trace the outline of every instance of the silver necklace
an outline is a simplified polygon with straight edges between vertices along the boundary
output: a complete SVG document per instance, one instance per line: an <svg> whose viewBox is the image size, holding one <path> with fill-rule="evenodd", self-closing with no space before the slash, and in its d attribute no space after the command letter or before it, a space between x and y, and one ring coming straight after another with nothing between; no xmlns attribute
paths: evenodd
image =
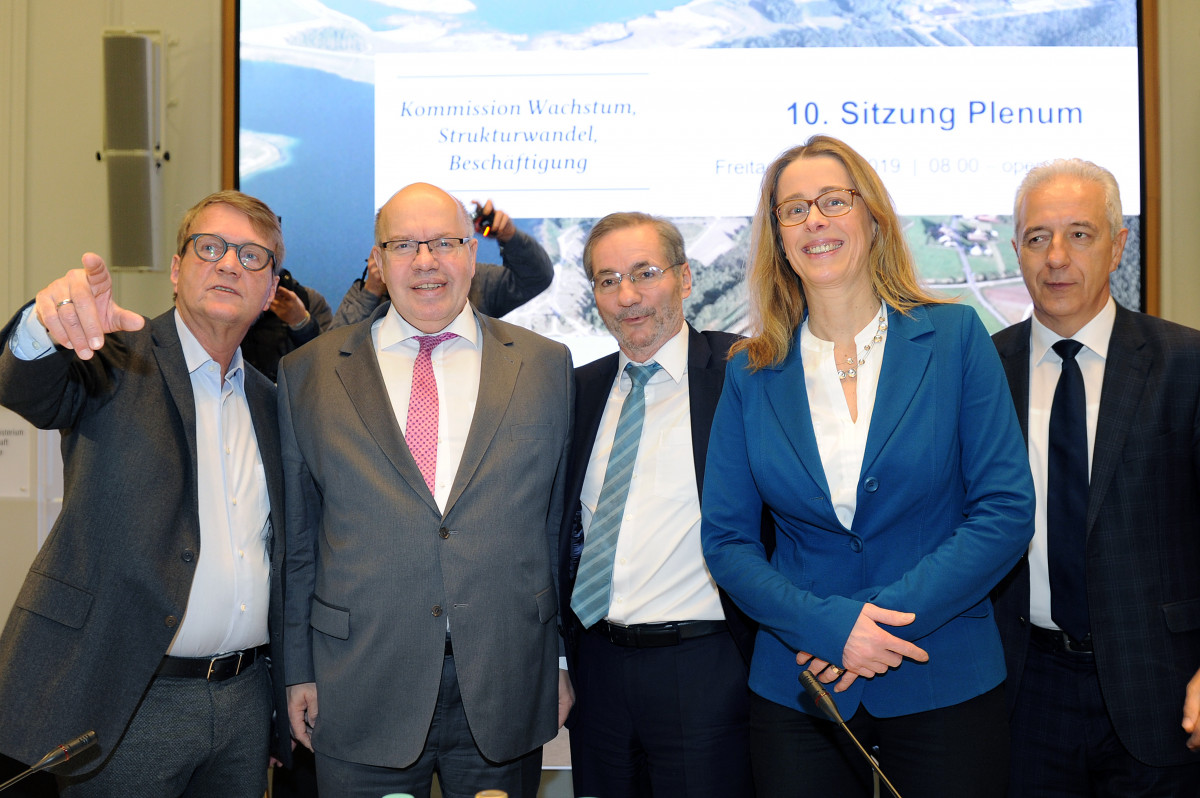
<svg viewBox="0 0 1200 798"><path fill-rule="evenodd" d="M877 329L871 340L863 348L857 360L852 356L846 358L847 368L837 368L837 374L839 380L856 379L858 373L856 369L864 364L873 346L882 341L882 335L888 328L885 314L881 313L878 319Z"/></svg>

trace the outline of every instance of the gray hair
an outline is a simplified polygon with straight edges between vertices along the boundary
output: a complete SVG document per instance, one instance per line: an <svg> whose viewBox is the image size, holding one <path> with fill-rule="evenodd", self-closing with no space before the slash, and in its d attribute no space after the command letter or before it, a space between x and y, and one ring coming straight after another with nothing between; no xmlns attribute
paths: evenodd
<svg viewBox="0 0 1200 798"><path fill-rule="evenodd" d="M1110 229L1110 234L1115 238L1123 226L1122 208L1118 184L1113 174L1108 170L1092 162L1077 158L1053 160L1040 164L1029 171L1019 186L1015 197L1013 219L1015 235L1019 237L1020 211L1024 201L1030 192L1059 177L1068 177L1100 185L1104 192L1105 210Z"/></svg>

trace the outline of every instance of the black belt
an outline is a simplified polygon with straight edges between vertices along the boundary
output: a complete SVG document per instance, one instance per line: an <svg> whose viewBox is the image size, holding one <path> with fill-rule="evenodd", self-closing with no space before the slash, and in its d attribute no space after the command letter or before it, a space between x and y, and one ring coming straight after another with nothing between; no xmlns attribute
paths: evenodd
<svg viewBox="0 0 1200 798"><path fill-rule="evenodd" d="M164 656L155 676L194 678L201 678L210 681L222 681L234 677L248 669L260 657L267 657L268 646L264 644L252 649L231 652L213 657L199 658Z"/></svg>
<svg viewBox="0 0 1200 798"><path fill-rule="evenodd" d="M638 648L661 647L678 645L684 640L716 634L728 630L725 621L702 620L626 625L622 625L602 620L588 630L597 633L615 645Z"/></svg>
<svg viewBox="0 0 1200 798"><path fill-rule="evenodd" d="M1044 649L1050 651L1074 654L1090 654L1094 653L1092 638L1089 633L1082 641L1076 640L1063 631L1043 628L1035 625L1031 625L1031 639Z"/></svg>

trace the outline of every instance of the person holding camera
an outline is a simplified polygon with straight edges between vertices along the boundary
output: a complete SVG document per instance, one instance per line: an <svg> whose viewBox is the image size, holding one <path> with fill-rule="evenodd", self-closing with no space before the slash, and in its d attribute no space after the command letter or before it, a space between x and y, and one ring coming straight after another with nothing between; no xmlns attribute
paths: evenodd
<svg viewBox="0 0 1200 798"><path fill-rule="evenodd" d="M470 286L469 301L481 313L498 318L523 305L548 288L554 277L553 266L549 256L533 237L519 230L508 215L495 207L489 198L482 206L475 202L474 227L476 232L487 238L494 238L499 242L502 264L476 263L476 270ZM343 298L329 328L335 328L355 323L369 317L388 297L378 262L369 256L363 275L352 284Z"/></svg>
<svg viewBox="0 0 1200 798"><path fill-rule="evenodd" d="M313 288L301 285L287 269L281 271L278 288L268 310L264 312L250 329L242 343L243 357L272 381L276 381L279 360L285 355L331 328L333 317L328 301Z"/></svg>

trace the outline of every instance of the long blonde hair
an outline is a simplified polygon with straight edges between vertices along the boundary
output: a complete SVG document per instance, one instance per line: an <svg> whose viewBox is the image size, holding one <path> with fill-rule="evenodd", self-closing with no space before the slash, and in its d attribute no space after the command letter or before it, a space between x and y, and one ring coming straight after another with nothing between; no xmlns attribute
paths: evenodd
<svg viewBox="0 0 1200 798"><path fill-rule="evenodd" d="M904 313L919 305L948 302L925 291L916 277L915 262L890 198L877 173L863 157L844 142L828 136L813 136L803 144L785 151L767 168L762 181L759 200L752 224L747 280L751 313L752 336L735 344L732 351L747 350L751 370L778 365L787 357L797 328L803 319L806 305L802 284L788 261L781 242L779 225L774 213L779 177L786 167L798 160L825 156L834 158L845 167L862 204L877 228L868 253L868 263L873 291L887 304Z"/></svg>

